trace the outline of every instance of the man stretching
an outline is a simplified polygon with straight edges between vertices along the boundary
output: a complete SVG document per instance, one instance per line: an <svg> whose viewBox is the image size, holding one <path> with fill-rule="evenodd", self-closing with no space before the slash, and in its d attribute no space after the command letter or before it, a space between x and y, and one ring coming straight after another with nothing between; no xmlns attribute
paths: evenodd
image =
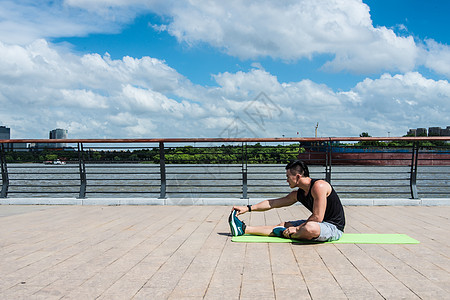
<svg viewBox="0 0 450 300"><path fill-rule="evenodd" d="M294 188L298 187L298 190L293 191L286 196L281 198L270 200L265 200L255 205L239 206L234 206L229 219L230 228L233 236L243 235L244 233L256 235L271 236L277 236L294 239L318 241L322 242L338 240L342 235L345 224L345 219L344 210L338 195L330 184L323 180L313 179L309 177L309 171L307 166L303 161L297 160L290 163L286 166L286 175L290 188ZM307 220L302 220L283 222L276 226L248 226L236 217L242 214L253 211L265 211L275 208L290 206L298 201L300 202L312 213Z"/></svg>

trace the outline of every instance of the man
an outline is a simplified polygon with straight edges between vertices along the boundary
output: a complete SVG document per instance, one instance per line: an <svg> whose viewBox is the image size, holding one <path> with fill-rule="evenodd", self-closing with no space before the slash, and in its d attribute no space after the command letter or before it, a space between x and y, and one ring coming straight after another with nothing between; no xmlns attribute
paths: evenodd
<svg viewBox="0 0 450 300"><path fill-rule="evenodd" d="M309 177L309 171L307 166L303 161L297 160L290 163L286 166L286 175L290 188L299 188L286 196L281 198L270 200L266 200L254 205L240 206L234 206L229 219L230 228L233 236L243 235L244 233L256 235L271 236L278 236L288 238L303 240L320 241L320 242L337 240L342 236L345 224L345 219L344 210L338 195L330 184L323 180L313 179ZM301 202L311 213L308 219L295 221L283 222L276 226L248 226L236 217L242 214L252 211L263 211L292 205L298 201Z"/></svg>

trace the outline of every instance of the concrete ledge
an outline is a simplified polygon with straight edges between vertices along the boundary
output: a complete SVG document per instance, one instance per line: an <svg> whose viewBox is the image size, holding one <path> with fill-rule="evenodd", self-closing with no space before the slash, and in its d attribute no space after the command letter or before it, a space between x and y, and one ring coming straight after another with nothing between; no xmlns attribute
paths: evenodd
<svg viewBox="0 0 450 300"><path fill-rule="evenodd" d="M233 198L168 198L164 200L167 202L164 204L169 205L226 205L224 206L229 205L229 206L236 205L247 205L250 201L247 199Z"/></svg>
<svg viewBox="0 0 450 300"><path fill-rule="evenodd" d="M421 200L419 199L400 199L396 198L388 199L390 198L384 199L374 199L374 206L416 206L421 205Z"/></svg>
<svg viewBox="0 0 450 300"><path fill-rule="evenodd" d="M0 201L0 205L82 205L82 199L72 198L8 198L6 199L1 199Z"/></svg>
<svg viewBox="0 0 450 300"><path fill-rule="evenodd" d="M82 201L81 205L109 205L114 206L114 205L118 206L123 205L165 205L165 199L151 198L87 198L80 201Z"/></svg>
<svg viewBox="0 0 450 300"><path fill-rule="evenodd" d="M450 199L448 198L430 198L426 199L422 199L422 201L421 205L424 206L450 206Z"/></svg>
<svg viewBox="0 0 450 300"><path fill-rule="evenodd" d="M351 199L341 199L342 204L345 206L373 206L374 204L374 199L364 198L353 198L355 199L349 198Z"/></svg>
<svg viewBox="0 0 450 300"><path fill-rule="evenodd" d="M186 205L197 205L201 206L206 205L223 205L225 206L255 204L266 198L252 198L248 199L232 198L168 198L164 199L154 198L89 198L85 199L69 198L8 198L6 199L0 199L0 205L103 205L107 206L112 205L169 205L173 206ZM450 198L407 199L405 198L342 198L342 203L346 206L450 206Z"/></svg>

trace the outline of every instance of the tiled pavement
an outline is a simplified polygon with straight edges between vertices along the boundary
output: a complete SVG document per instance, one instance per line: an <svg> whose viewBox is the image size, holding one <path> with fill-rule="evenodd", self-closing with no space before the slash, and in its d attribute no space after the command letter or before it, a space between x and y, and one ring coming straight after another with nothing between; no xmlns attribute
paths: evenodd
<svg viewBox="0 0 450 300"><path fill-rule="evenodd" d="M0 205L0 299L213 299L450 299L450 207L404 206L346 206L347 232L382 233L406 233L422 243L412 245L379 245L331 244L309 245L275 244L248 244L231 242L227 220L231 207L217 206L16 206ZM262 213L258 212L242 215L248 224L277 224L281 221L307 217L307 212L301 205Z"/></svg>

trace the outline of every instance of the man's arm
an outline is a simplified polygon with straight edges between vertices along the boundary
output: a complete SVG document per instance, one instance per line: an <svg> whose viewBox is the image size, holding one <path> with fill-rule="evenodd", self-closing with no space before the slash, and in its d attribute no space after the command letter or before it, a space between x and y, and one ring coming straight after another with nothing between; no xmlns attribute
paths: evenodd
<svg viewBox="0 0 450 300"><path fill-rule="evenodd" d="M313 205L313 210L311 216L306 221L322 222L324 218L325 213L327 204L327 198L331 191L331 187L326 181L320 180L315 183L311 191L311 194L314 200Z"/></svg>
<svg viewBox="0 0 450 300"><path fill-rule="evenodd" d="M306 222L297 227L293 227L286 229L284 233L283 233L285 237L290 237L296 239L309 238L309 233L305 232L301 229L309 222L316 222L318 223L323 221L326 209L327 203L327 197L331 192L331 186L327 182L320 180L315 183L311 192L312 196L314 200L312 213Z"/></svg>
<svg viewBox="0 0 450 300"><path fill-rule="evenodd" d="M293 204L297 201L297 191L294 191L284 197L279 198L275 199L267 200L262 201L256 204L251 206L252 211L265 211L269 210L273 208L278 208L292 205ZM246 206L235 206L234 205L233 210L237 210L237 215L243 214L249 211L248 207Z"/></svg>

